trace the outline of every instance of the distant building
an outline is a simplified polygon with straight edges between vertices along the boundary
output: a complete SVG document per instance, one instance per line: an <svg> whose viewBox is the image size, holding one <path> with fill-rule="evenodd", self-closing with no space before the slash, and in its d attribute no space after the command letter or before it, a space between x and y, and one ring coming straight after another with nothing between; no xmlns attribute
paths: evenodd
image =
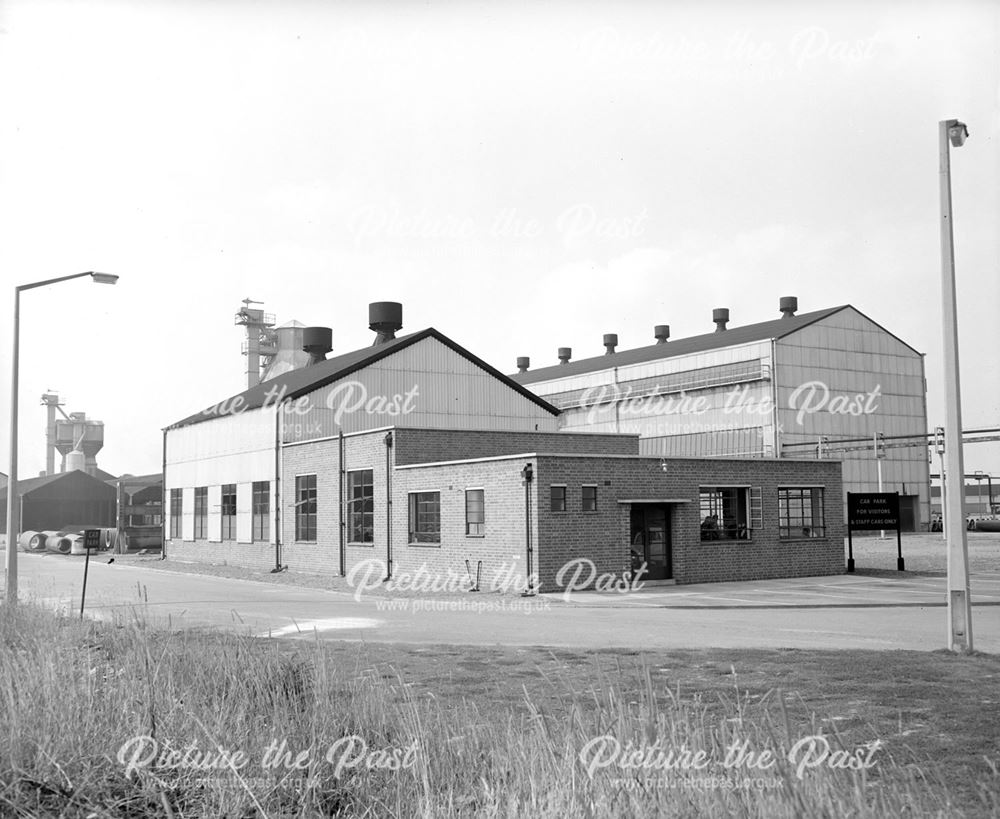
<svg viewBox="0 0 1000 819"><path fill-rule="evenodd" d="M558 428L570 432L639 433L641 454L667 457L842 458L844 492L878 491L875 435L885 435L886 447L879 446L883 491L899 492L904 529L926 528L930 517L924 355L849 304L797 315L797 299L785 296L780 303L782 318L730 328L728 309L714 310L715 332L670 341L668 325L655 327L656 344L630 350L617 351L617 335L604 336L605 354L572 361L570 348L559 349L561 363L530 370L528 359L520 359L514 379L561 410Z"/></svg>
<svg viewBox="0 0 1000 819"><path fill-rule="evenodd" d="M116 490L100 479L78 469L70 472L60 473L18 481L17 490L21 505L21 531L41 531L91 527L115 527ZM0 530L7 531L7 502L8 486L4 485L0 490Z"/></svg>

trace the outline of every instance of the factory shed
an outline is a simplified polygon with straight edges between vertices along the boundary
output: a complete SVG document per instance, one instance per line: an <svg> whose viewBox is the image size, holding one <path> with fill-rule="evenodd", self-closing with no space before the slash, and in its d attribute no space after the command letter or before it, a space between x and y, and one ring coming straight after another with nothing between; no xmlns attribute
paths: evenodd
<svg viewBox="0 0 1000 819"><path fill-rule="evenodd" d="M59 530L71 526L114 527L116 515L116 490L105 482L81 470L72 471L18 481L18 494L21 500L21 531ZM7 486L0 489L0 528L6 531Z"/></svg>

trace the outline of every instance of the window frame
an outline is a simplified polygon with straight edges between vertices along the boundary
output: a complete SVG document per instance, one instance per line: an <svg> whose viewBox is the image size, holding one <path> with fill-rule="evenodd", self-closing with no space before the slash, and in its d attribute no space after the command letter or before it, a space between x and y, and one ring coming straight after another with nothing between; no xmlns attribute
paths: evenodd
<svg viewBox="0 0 1000 819"><path fill-rule="evenodd" d="M581 512L589 514L593 514L599 512L598 497L598 484L581 484ZM592 495L593 507L587 509L587 490L593 490Z"/></svg>
<svg viewBox="0 0 1000 819"><path fill-rule="evenodd" d="M778 539L784 541L801 540L826 539L828 527L826 523L825 486L819 485L780 486L777 488L778 510ZM791 525L791 503L794 499L799 501L799 515L796 525ZM805 492L809 494L809 525L805 524L806 506ZM783 493L794 492L800 493L797 498L783 497ZM815 522L817 507L820 522L817 526ZM791 534L792 530L798 530L798 534ZM818 492L818 497L813 496Z"/></svg>
<svg viewBox="0 0 1000 819"><path fill-rule="evenodd" d="M182 539L183 513L183 489L179 488L170 488L169 539Z"/></svg>
<svg viewBox="0 0 1000 819"><path fill-rule="evenodd" d="M270 538L270 481L253 481L251 492L251 509L252 527L251 538L252 542L268 542Z"/></svg>
<svg viewBox="0 0 1000 819"><path fill-rule="evenodd" d="M465 488L465 536L473 538L482 538L486 536L485 506L485 489L482 487ZM470 520L470 493L479 493L478 512L479 520ZM478 531L470 531L471 527L478 527Z"/></svg>
<svg viewBox="0 0 1000 819"><path fill-rule="evenodd" d="M194 488L193 525L193 539L196 540L207 540L208 487L206 486Z"/></svg>
<svg viewBox="0 0 1000 819"><path fill-rule="evenodd" d="M347 544L354 546L374 547L374 471L371 467L347 471L346 489L346 503ZM371 493L357 498L352 496L352 477L359 474L363 476L367 473L370 477L369 483L360 483L362 490L367 486ZM355 515L361 515L361 523L362 539L355 538ZM366 517L369 522L370 539L364 539ZM354 507L360 501L363 506L359 513Z"/></svg>
<svg viewBox="0 0 1000 819"><path fill-rule="evenodd" d="M237 514L237 483L221 485L220 500L220 516L221 520L220 537L221 541L235 541L237 532L236 518ZM227 496L232 498L231 505L227 503Z"/></svg>
<svg viewBox="0 0 1000 819"><path fill-rule="evenodd" d="M304 543L316 543L318 539L317 521L318 511L318 486L316 473L307 473L295 476L295 542Z"/></svg>
<svg viewBox="0 0 1000 819"><path fill-rule="evenodd" d="M441 490L418 490L408 492L408 545L418 547L426 547L439 548L441 543ZM421 513L419 496L436 496L436 531L429 531L425 533L416 529L415 524L419 525L421 514L427 515L432 513L425 511ZM426 539L420 539L421 535L426 535ZM424 502L430 504L429 500Z"/></svg>
<svg viewBox="0 0 1000 819"><path fill-rule="evenodd" d="M748 484L713 484L700 486L698 501L700 542L725 542L729 541L750 542L754 540L754 535L762 526L762 513L760 508L761 490ZM727 504L726 494L731 492L739 493L735 498L737 510L736 521L731 524L726 521L725 511ZM724 519L713 528L705 526L709 515L718 515L720 511ZM706 496L710 494L719 496L710 499L706 509ZM760 517L755 522L754 517L755 510Z"/></svg>
<svg viewBox="0 0 1000 819"><path fill-rule="evenodd" d="M550 484L550 493L549 512L557 514L564 514L568 512L568 487L564 484ZM555 490L561 490L561 508L555 508L556 495Z"/></svg>

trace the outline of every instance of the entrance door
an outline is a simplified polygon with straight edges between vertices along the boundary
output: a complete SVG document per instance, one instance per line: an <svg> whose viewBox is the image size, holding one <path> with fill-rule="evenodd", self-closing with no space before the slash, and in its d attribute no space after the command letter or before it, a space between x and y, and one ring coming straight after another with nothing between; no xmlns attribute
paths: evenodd
<svg viewBox="0 0 1000 819"><path fill-rule="evenodd" d="M666 506L650 505L632 505L631 510L631 542L633 570L638 571L643 563L647 564L640 578L649 580L670 579L672 575L669 512Z"/></svg>

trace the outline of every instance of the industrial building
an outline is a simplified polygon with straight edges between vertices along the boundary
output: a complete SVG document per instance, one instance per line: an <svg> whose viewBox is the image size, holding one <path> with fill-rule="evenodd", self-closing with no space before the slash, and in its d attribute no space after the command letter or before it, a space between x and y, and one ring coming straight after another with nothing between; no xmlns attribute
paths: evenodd
<svg viewBox="0 0 1000 819"><path fill-rule="evenodd" d="M104 481L81 470L69 471L17 481L17 491L21 505L21 531L65 530L70 528L103 527L115 526L116 506L116 491ZM8 486L0 487L0 530L7 532L7 500Z"/></svg>
<svg viewBox="0 0 1000 819"><path fill-rule="evenodd" d="M672 341L668 324L654 327L655 343L632 350L617 350L617 334L603 336L604 354L572 361L572 348L559 348L558 363L531 370L529 358L519 358L515 380L561 410L558 427L563 431L638 433L641 454L666 457L843 458L843 492L898 491L904 529L926 529L930 519L924 355L849 304L800 314L796 297L781 297L779 318L732 328L727 308L713 310L713 331Z"/></svg>
<svg viewBox="0 0 1000 819"><path fill-rule="evenodd" d="M575 558L590 561L598 574L641 572L646 579L689 582L840 573L844 568L841 466L836 460L664 457L642 453L639 434L563 431L559 409L431 327L402 337L402 305L381 301L369 306L369 326L376 334L374 345L328 358L332 333L328 328L300 327L305 366L295 365L164 429L165 550L167 558L344 575L368 560L381 561L390 576L422 570L463 577L482 562L483 579L516 575L545 592L558 589L560 569Z"/></svg>

